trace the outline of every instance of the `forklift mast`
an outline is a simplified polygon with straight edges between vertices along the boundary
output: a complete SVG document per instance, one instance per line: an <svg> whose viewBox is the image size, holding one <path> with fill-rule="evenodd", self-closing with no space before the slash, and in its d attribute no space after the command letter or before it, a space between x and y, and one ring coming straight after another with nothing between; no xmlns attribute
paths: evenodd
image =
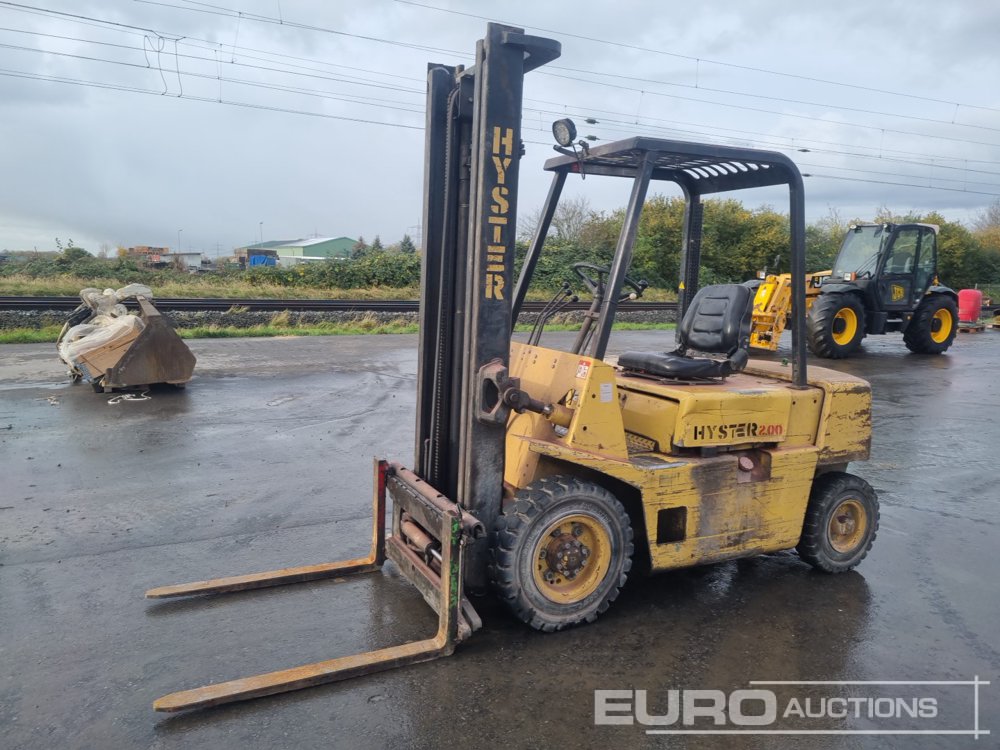
<svg viewBox="0 0 1000 750"><path fill-rule="evenodd" d="M485 38L478 42L474 67L466 68L431 64L428 68L421 288L415 460L416 473L426 482L476 516L487 520L499 516L503 489L505 429L509 409L502 402L512 325L513 274L519 161L522 154L521 129L523 74L560 56L561 44L551 39L525 35L522 29L489 23ZM479 593L486 588L487 537L469 544L465 562L466 586Z"/></svg>

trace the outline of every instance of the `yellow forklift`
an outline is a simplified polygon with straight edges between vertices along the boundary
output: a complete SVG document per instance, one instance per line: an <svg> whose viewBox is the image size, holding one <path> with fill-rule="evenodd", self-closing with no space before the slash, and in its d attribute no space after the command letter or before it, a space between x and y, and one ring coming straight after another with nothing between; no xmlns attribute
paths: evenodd
<svg viewBox="0 0 1000 750"><path fill-rule="evenodd" d="M870 438L870 386L860 378L806 365L803 188L798 168L781 153L638 137L594 147L577 142L571 121L554 125L559 154L544 165L553 177L539 226L515 283L514 251L523 74L559 56L559 43L491 23L470 68L430 65L428 75L421 321L419 343L414 468L383 460L375 461L371 549L365 558L157 588L146 593L152 598L227 592L377 570L390 559L439 615L438 630L428 639L167 695L153 703L162 712L198 708L332 682L448 655L482 625L473 598L493 591L524 623L545 632L595 620L613 602L634 566L653 572L796 548L803 560L826 572L846 571L862 561L875 539L879 516L876 494L864 480L846 471L849 462L868 459ZM748 360L752 291L743 285L698 286L703 195L775 185L788 186L790 196L793 348L789 364ZM611 266L576 265L574 270L593 301L572 347L542 346L545 321L567 301L570 292L557 293L526 341L511 335L566 179L582 176L631 180L632 190ZM671 351L632 352L606 357L617 307L642 294L645 284L627 275L644 200L653 179L679 185L687 199L684 234L682 316Z"/></svg>

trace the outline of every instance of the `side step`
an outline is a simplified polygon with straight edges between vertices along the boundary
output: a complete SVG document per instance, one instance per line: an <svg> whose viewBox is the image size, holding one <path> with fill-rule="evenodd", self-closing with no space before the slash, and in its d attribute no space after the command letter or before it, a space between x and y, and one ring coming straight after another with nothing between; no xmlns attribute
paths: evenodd
<svg viewBox="0 0 1000 750"><path fill-rule="evenodd" d="M240 591L375 571L380 569L388 556L440 617L435 636L419 641L169 694L153 702L154 710L170 712L207 707L315 686L430 660L452 654L456 645L481 627L481 620L463 593L462 548L467 540L481 537L485 532L481 523L400 464L379 460L375 462L374 518L371 550L364 558L153 588L145 596L153 599ZM393 499L392 536L385 537L386 493Z"/></svg>

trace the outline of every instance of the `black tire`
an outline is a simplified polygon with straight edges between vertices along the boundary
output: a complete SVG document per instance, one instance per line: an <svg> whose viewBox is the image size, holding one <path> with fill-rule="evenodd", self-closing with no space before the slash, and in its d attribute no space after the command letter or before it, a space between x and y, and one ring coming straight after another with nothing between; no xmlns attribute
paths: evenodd
<svg viewBox="0 0 1000 750"><path fill-rule="evenodd" d="M918 306L910 323L904 333L904 342L910 351L922 354L940 354L946 351L953 343L957 332L959 317L957 305L951 297L943 294L933 294L924 298Z"/></svg>
<svg viewBox="0 0 1000 750"><path fill-rule="evenodd" d="M844 472L830 472L817 477L814 481L805 517L802 536L796 549L801 558L817 569L830 573L845 572L857 566L868 553L876 537L880 516L877 495L873 489L864 479Z"/></svg>
<svg viewBox="0 0 1000 750"><path fill-rule="evenodd" d="M596 619L616 599L632 565L633 537L629 516L619 500L599 485L569 476L543 478L522 489L497 520L490 569L491 580L500 597L518 618L537 630L551 632ZM558 572L549 561L570 566L565 572Z"/></svg>
<svg viewBox="0 0 1000 750"><path fill-rule="evenodd" d="M834 293L819 294L807 313L807 341L809 349L818 357L838 359L847 357L858 349L866 332L866 321L863 303L855 293ZM851 325L844 320L853 320L854 332L844 339L845 330L839 330L842 325Z"/></svg>

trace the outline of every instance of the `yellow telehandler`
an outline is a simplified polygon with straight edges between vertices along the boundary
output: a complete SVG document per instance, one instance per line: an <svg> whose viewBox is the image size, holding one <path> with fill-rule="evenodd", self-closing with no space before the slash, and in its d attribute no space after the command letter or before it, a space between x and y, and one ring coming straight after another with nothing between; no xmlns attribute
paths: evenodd
<svg viewBox="0 0 1000 750"><path fill-rule="evenodd" d="M544 165L553 176L539 226L515 281L514 251L523 75L559 55L559 43L491 23L470 68L430 65L428 76L421 315L418 358L415 459L412 468L384 460L375 461L371 549L364 558L158 588L146 593L152 598L223 592L373 571L390 559L439 615L438 631L424 640L175 693L154 702L158 711L193 709L336 681L447 655L481 626L473 598L493 591L522 622L548 632L594 620L612 604L635 565L654 572L795 548L805 562L830 573L852 569L866 556L880 521L876 493L863 479L847 472L848 462L868 459L870 438L870 386L857 377L806 366L803 190L800 172L786 156L774 152L638 137L594 147L576 141L574 124L564 119L553 127L559 153ZM748 360L752 294L744 285L698 286L703 195L765 186L787 186L790 199L793 351L788 365ZM572 347L542 346L545 323L569 298L560 290L525 341L511 335L567 178L629 179L631 194L612 262L607 268L579 263L573 269L593 301ZM653 180L678 184L687 198L683 253L681 317L673 345L659 349L606 356L617 307L642 294L644 283L627 275L644 199Z"/></svg>
<svg viewBox="0 0 1000 750"><path fill-rule="evenodd" d="M942 354L952 345L959 326L957 292L939 283L937 257L937 226L929 224L853 224L846 234L832 270L807 275L806 302L806 324L808 349L818 357L837 359L848 357L856 351L866 335L902 332L905 346L912 352L922 354ZM746 282L755 292L750 347L775 351L791 313L791 274L764 275L763 280Z"/></svg>

